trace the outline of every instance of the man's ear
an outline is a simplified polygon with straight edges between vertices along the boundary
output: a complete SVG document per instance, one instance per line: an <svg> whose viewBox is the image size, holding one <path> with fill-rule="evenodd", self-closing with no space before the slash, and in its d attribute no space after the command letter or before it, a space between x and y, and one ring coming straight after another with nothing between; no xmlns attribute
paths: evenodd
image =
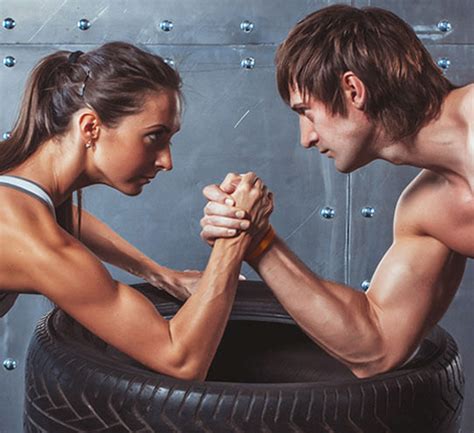
<svg viewBox="0 0 474 433"><path fill-rule="evenodd" d="M79 119L79 124L81 136L85 142L92 140L92 141L96 141L99 136L101 124L100 120L97 114L92 110L84 110L84 112L80 114Z"/></svg>
<svg viewBox="0 0 474 433"><path fill-rule="evenodd" d="M355 109L363 110L365 106L366 102L367 95L365 86L363 82L351 71L346 71L342 77L341 84L345 97L346 103L352 105Z"/></svg>

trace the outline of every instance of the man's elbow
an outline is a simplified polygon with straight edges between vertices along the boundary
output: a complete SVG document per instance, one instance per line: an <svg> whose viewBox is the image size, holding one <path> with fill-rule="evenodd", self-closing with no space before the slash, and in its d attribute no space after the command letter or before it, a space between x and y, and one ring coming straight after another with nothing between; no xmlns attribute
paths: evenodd
<svg viewBox="0 0 474 433"><path fill-rule="evenodd" d="M400 366L402 363L400 356L394 356L396 350L390 350L390 348L384 351L380 351L374 356L367 357L368 360L356 362L348 362L346 364L355 376L360 379L367 379L393 370Z"/></svg>
<svg viewBox="0 0 474 433"><path fill-rule="evenodd" d="M373 377L387 372L393 368L390 368L385 365L381 364L374 363L372 364L352 366L349 367L353 374L359 379L365 379Z"/></svg>

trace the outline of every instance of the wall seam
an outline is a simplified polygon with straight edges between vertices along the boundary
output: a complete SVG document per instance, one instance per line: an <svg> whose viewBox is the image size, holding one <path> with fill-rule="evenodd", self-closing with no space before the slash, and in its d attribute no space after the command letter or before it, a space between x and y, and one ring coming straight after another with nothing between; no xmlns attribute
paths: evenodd
<svg viewBox="0 0 474 433"><path fill-rule="evenodd" d="M344 270L344 284L349 285L351 261L351 244L352 246L351 237L352 215L352 199L351 190L352 178L352 174L348 174L346 182L346 215L345 224L346 224L345 231L345 247Z"/></svg>

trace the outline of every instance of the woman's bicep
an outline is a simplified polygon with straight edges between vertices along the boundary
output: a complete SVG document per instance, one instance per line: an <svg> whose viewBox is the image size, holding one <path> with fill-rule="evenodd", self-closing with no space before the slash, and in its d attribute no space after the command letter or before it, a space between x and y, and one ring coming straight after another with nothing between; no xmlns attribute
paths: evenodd
<svg viewBox="0 0 474 433"><path fill-rule="evenodd" d="M61 248L49 251L43 251L43 258L37 263L38 269L43 276L38 278L38 290L93 333L111 345L151 368L167 374L175 375L174 366L174 354L169 337L169 330L167 321L161 317L151 302L144 296L129 286L115 281L99 260L79 243L71 242Z"/></svg>

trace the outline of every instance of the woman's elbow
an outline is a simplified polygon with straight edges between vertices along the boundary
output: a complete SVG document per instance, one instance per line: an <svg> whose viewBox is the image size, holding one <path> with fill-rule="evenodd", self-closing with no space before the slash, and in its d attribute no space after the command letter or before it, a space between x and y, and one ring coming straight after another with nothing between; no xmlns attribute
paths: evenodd
<svg viewBox="0 0 474 433"><path fill-rule="evenodd" d="M165 360L162 357L160 365L156 365L153 369L158 372L181 380L196 381L204 381L207 375L207 369L202 366L200 362L192 357L186 356L181 353L174 353Z"/></svg>

